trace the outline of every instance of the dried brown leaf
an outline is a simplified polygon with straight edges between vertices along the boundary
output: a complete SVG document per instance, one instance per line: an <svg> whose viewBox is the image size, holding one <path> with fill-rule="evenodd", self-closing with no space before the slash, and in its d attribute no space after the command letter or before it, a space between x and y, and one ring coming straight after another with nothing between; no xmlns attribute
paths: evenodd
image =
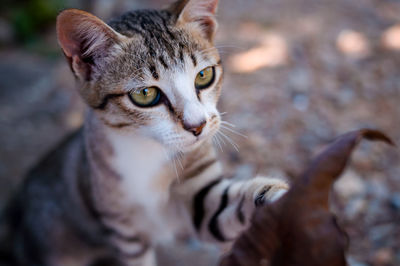
<svg viewBox="0 0 400 266"><path fill-rule="evenodd" d="M287 194L274 204L258 209L254 215L251 227L236 241L232 250L221 262L220 266L295 266L305 265L310 266L339 266L346 265L345 254L348 244L348 238L346 234L337 223L335 216L329 211L329 194L333 184L343 171L355 146L363 139L383 141L394 146L392 141L386 135L379 131L367 129L362 129L345 134L340 137L312 161L307 170L296 180Z"/></svg>

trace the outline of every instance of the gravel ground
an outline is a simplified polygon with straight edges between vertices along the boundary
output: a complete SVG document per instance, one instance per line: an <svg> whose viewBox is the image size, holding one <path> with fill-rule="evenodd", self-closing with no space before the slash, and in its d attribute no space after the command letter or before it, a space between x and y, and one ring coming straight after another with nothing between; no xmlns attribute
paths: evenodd
<svg viewBox="0 0 400 266"><path fill-rule="evenodd" d="M235 125L235 129L246 137L224 130L239 147L239 152L225 140L220 152L228 173L244 176L267 174L294 178L320 149L340 134L357 128L368 127L381 129L400 143L400 2L395 0L221 0L219 14L220 28L217 42L225 67L225 84L220 106L226 120ZM0 194L3 199L13 190L29 167L65 135L80 125L84 108L74 89L72 76L61 58L56 60L30 53L14 46L6 46L0 52ZM336 185L332 198L332 207L350 236L351 242L348 258L351 266L374 265L400 265L400 155L398 150L381 144L362 143L354 154L353 159L342 179ZM135 3L131 6L159 5L163 0ZM55 47L54 34L48 34L45 39L49 47Z"/></svg>

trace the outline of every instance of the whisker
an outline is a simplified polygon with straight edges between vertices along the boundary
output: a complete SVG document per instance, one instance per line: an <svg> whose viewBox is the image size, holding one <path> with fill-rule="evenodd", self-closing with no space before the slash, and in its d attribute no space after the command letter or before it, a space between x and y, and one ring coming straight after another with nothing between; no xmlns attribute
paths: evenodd
<svg viewBox="0 0 400 266"><path fill-rule="evenodd" d="M211 141L212 139L213 145L215 148L217 145L216 141L215 136L212 136Z"/></svg>
<svg viewBox="0 0 400 266"><path fill-rule="evenodd" d="M214 139L217 144L222 153L223 153L223 150L221 145L217 137L217 135L214 135L212 139L213 139L214 142Z"/></svg>
<svg viewBox="0 0 400 266"><path fill-rule="evenodd" d="M180 183L180 179L177 168L176 163L175 157L172 157L173 164L175 172L178 182L179 183Z"/></svg>
<svg viewBox="0 0 400 266"><path fill-rule="evenodd" d="M181 161L183 158L183 153L180 151L179 150L176 158L178 163L179 163L181 170L185 169L184 168Z"/></svg>
<svg viewBox="0 0 400 266"><path fill-rule="evenodd" d="M221 136L225 138L234 148L238 153L239 151L239 146L230 138L226 135L220 131L219 134L220 132Z"/></svg>
<svg viewBox="0 0 400 266"><path fill-rule="evenodd" d="M220 126L225 129L237 135L241 136L245 138L247 138L249 137L245 135L238 131L233 129L234 128L236 128L236 124L235 126L234 124L224 120L221 120L221 124Z"/></svg>
<svg viewBox="0 0 400 266"><path fill-rule="evenodd" d="M220 133L218 130L216 135L217 139L219 139L221 143L222 142L223 145L226 145L226 143L224 139L220 136L217 134L221 134Z"/></svg>
<svg viewBox="0 0 400 266"><path fill-rule="evenodd" d="M204 56L213 52L214 51L202 51L199 53L203 56ZM220 55L225 54L223 55L227 54L229 55L230 53L228 51L218 50L218 52Z"/></svg>
<svg viewBox="0 0 400 266"><path fill-rule="evenodd" d="M203 55L208 53L212 53L213 51L217 50L219 54L229 54L233 52L235 52L235 50L231 51L226 50L226 48L234 48L240 50L245 50L244 48L228 46L214 46L216 47L212 47L199 51L199 53Z"/></svg>
<svg viewBox="0 0 400 266"><path fill-rule="evenodd" d="M237 46L229 45L215 45L215 46L204 49L199 52L201 52L213 50L217 49L218 50L228 48L242 50L246 50L246 48Z"/></svg>
<svg viewBox="0 0 400 266"><path fill-rule="evenodd" d="M177 159L176 154L172 154L169 152L164 148L163 150L165 155L166 155L167 160L171 161L172 163L175 174L178 181L178 183L180 183L180 179L177 167ZM180 152L178 149L177 153L179 154ZM181 166L182 168L182 164L179 162Z"/></svg>
<svg viewBox="0 0 400 266"><path fill-rule="evenodd" d="M221 124L220 127L226 130L227 130L232 133L245 138L247 138L249 137L237 131L233 130L233 129L228 127L225 125Z"/></svg>
<svg viewBox="0 0 400 266"><path fill-rule="evenodd" d="M215 148L217 145L216 141L214 136L213 135L211 139L213 143L213 145Z"/></svg>
<svg viewBox="0 0 400 266"><path fill-rule="evenodd" d="M221 48L230 48L242 50L245 50L246 48L238 46L230 45L217 45L214 47L218 49Z"/></svg>
<svg viewBox="0 0 400 266"><path fill-rule="evenodd" d="M224 120L221 120L221 123L224 124L225 124L232 127L236 127L237 126L233 124Z"/></svg>

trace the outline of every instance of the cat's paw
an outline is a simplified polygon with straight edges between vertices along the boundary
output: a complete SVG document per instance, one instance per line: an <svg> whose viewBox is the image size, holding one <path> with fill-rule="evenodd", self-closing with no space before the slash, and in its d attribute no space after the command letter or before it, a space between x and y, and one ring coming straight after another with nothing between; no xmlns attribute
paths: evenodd
<svg viewBox="0 0 400 266"><path fill-rule="evenodd" d="M219 225L224 228L224 236L228 239L236 239L250 224L253 214L257 207L262 206L277 200L285 194L289 188L288 184L281 179L268 177L256 177L244 182L239 182L231 186L231 193L228 198L232 204L226 207L224 212L219 217Z"/></svg>
<svg viewBox="0 0 400 266"><path fill-rule="evenodd" d="M248 188L252 194L251 196L253 200L255 206L258 207L275 201L280 198L288 191L289 187L288 183L281 179L258 176L251 180Z"/></svg>

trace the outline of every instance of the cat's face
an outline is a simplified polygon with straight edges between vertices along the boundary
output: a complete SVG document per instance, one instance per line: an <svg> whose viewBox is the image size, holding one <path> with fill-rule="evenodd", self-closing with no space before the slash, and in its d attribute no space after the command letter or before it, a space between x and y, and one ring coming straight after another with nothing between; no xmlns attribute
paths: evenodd
<svg viewBox="0 0 400 266"><path fill-rule="evenodd" d="M197 146L204 140L211 137L219 129L220 119L216 106L220 94L222 79L222 69L218 51L212 44L216 26L214 15L217 1L213 0L178 1L170 10L156 11L137 11L126 14L110 23L111 28L98 19L81 11L73 10L64 11L59 17L57 26L60 43L73 71L82 83L81 94L105 125L113 130L129 132L151 138L164 145L168 150L187 151ZM76 21L78 28L70 26Z"/></svg>

